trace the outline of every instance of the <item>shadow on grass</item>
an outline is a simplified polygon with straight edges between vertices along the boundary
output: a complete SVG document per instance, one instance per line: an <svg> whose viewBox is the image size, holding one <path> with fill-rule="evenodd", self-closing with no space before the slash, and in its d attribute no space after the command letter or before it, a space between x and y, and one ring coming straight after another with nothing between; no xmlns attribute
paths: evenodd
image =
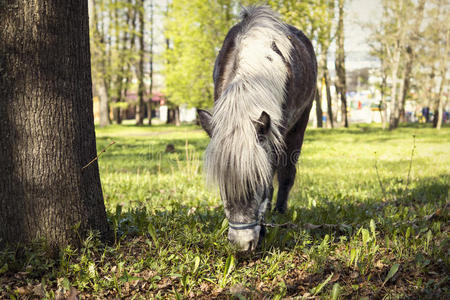
<svg viewBox="0 0 450 300"><path fill-rule="evenodd" d="M315 238L322 239L326 234L347 235L351 235L362 226L368 228L369 224L372 219L385 227L408 222L415 218L420 222L420 218L444 206L449 197L450 183L450 174L436 174L438 177L426 177L414 182L407 188L405 183L402 179L396 178L384 179L382 184L386 190L385 199L368 199L362 202L355 202L355 200L335 199L334 200L320 199L315 207L308 208L304 207L290 207L286 215L280 215L275 213L271 216L275 222L280 223L291 222L294 215L296 216L296 224L301 231L303 224L335 224L333 225L345 224L351 226L351 230L344 230L338 226L334 229L332 228L321 228L311 231ZM277 240L281 249L289 249L293 246L284 237L291 229L282 229L276 234L276 238L272 246L277 245ZM382 211L386 208L395 208L395 211L402 211L405 207L414 208L411 216L397 215L392 213L385 215Z"/></svg>

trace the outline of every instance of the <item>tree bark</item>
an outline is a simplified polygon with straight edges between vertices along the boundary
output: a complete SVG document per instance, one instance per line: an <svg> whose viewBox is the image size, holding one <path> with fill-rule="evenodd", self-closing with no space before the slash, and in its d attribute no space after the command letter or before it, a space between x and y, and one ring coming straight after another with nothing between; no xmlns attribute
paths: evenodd
<svg viewBox="0 0 450 300"><path fill-rule="evenodd" d="M342 104L341 108L342 116L342 125L347 128L348 126L347 108L346 91L346 78L345 61L344 38L344 0L338 0L338 8L339 14L338 25L336 31L336 43L337 45L335 66L338 79L337 81L336 88L340 97Z"/></svg>
<svg viewBox="0 0 450 300"><path fill-rule="evenodd" d="M51 248L56 250L70 243L79 245L79 236L84 237L89 230L98 230L106 238L109 233L97 162L83 169L96 155L96 147L93 115L92 88L90 66L88 13L87 1L65 1L19 0L12 5L0 3L0 114L0 167L0 243L26 243L43 237Z"/></svg>

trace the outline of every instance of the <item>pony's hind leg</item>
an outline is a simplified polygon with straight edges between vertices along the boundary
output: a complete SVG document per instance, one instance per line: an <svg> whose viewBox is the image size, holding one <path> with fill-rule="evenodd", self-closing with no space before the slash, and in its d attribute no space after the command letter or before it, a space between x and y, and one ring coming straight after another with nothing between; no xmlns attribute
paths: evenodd
<svg viewBox="0 0 450 300"><path fill-rule="evenodd" d="M301 118L289 132L286 137L286 156L278 161L277 174L279 186L276 204L276 210L281 213L285 213L287 209L287 204L289 193L294 183L296 174L296 166L303 142L305 130L308 122L311 105L304 112Z"/></svg>

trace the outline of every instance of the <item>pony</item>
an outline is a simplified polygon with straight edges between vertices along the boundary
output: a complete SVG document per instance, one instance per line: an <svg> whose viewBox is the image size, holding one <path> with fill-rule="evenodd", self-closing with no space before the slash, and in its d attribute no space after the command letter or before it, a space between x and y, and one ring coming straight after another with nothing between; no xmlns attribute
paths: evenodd
<svg viewBox="0 0 450 300"><path fill-rule="evenodd" d="M228 239L242 251L254 251L264 233L263 220L266 210L271 208L273 192L273 179L276 173L279 185L276 206L277 212L286 213L288 195L295 181L296 166L316 89L317 65L315 54L310 40L298 29L281 21L279 15L266 6L243 8L240 22L232 27L226 36L215 62L213 74L214 88L214 104L212 114L205 110L198 109L199 123L211 138L204 155L204 168L207 184L218 186L229 226Z"/></svg>

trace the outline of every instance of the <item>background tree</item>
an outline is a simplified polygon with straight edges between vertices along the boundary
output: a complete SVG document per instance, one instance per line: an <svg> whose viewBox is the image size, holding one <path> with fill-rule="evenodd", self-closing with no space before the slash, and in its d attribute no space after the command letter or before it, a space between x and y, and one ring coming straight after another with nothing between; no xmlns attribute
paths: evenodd
<svg viewBox="0 0 450 300"><path fill-rule="evenodd" d="M410 47L410 55L407 51L408 38L412 30L412 24L421 22L415 21L412 16L416 13L414 3L408 0L383 1L383 17L379 29L375 34L375 38L380 44L383 49L384 58L389 67L389 78L391 83L390 90L390 102L389 129L394 129L398 127L400 116L400 112L403 95L406 97L407 91L405 88L405 76L409 76L408 66L405 65L405 56L412 55L412 48ZM405 70L402 75L398 75L403 68ZM407 78L406 85L409 82Z"/></svg>
<svg viewBox="0 0 450 300"><path fill-rule="evenodd" d="M379 43L369 43L371 49L370 52L371 55L378 58L380 62L380 67L376 73L381 79L380 83L376 85L380 92L380 101L378 105L378 108L380 112L381 121L383 130L387 128L387 122L388 118L387 113L386 95L388 91L387 90L388 86L387 85L387 79L389 70L389 66L388 61L386 57L386 52L384 46Z"/></svg>
<svg viewBox="0 0 450 300"><path fill-rule="evenodd" d="M29 242L43 237L53 249L78 242L79 233L82 238L89 229L98 230L105 236L108 232L108 228L97 162L83 168L96 154L96 144L93 118L89 42L88 1L69 1L19 0L10 5L4 3L0 5L0 99L0 165L2 169L0 180L0 243Z"/></svg>
<svg viewBox="0 0 450 300"><path fill-rule="evenodd" d="M336 53L335 66L337 78L336 89L340 98L341 102L341 106L342 124L344 127L348 127L347 105L346 92L347 92L346 85L346 76L345 61L344 38L344 0L338 0L338 22L336 32Z"/></svg>
<svg viewBox="0 0 450 300"><path fill-rule="evenodd" d="M404 56L405 54L405 62L403 70L402 79L402 83L400 92L399 97L399 121L406 122L405 107L406 101L410 87L410 82L412 75L413 68L416 60L416 54L421 33L421 26L424 16L425 0L419 0L416 7L414 8L415 12L411 17L413 19L410 32L407 36L406 46Z"/></svg>
<svg viewBox="0 0 450 300"><path fill-rule="evenodd" d="M136 125L142 125L143 123L145 110L144 103L145 86L144 81L144 76L145 50L145 45L144 41L145 35L144 36L145 30L145 21L144 23L145 5L144 7L145 2L144 0L140 0L138 9L139 19L139 55L138 78L138 100L136 104Z"/></svg>
<svg viewBox="0 0 450 300"><path fill-rule="evenodd" d="M150 81L149 92L149 98L147 103L148 121L148 125L152 125L152 100L153 96L154 78L154 43L155 45L154 38L154 15L155 11L154 1L150 0L150 30L149 53L149 77Z"/></svg>
<svg viewBox="0 0 450 300"><path fill-rule="evenodd" d="M109 125L111 122L109 114L109 103L107 63L108 55L102 22L98 19L102 18L100 13L104 8L104 0L89 0L89 12L90 16L89 20L90 34L90 41L92 56L91 55L92 74L94 86L94 91L99 99L99 110L100 120L99 125L103 127Z"/></svg>
<svg viewBox="0 0 450 300"><path fill-rule="evenodd" d="M213 96L213 90L212 73L216 56L226 34L235 20L233 13L233 4L231 0L214 1L192 0L173 0L166 21L166 36L172 46L166 49L164 71L167 97L175 106L186 102L189 106L204 107L212 106Z"/></svg>
<svg viewBox="0 0 450 300"><path fill-rule="evenodd" d="M333 25L334 15L334 0L312 0L306 1L284 0L281 1L273 0L268 2L274 10L279 12L282 16L284 21L295 26L304 32L313 43L318 61L318 69L319 71L315 101L317 124L318 127L322 127L322 112L321 101L322 83L326 86L325 90L327 99L327 123L331 120L330 127L334 125L332 114L329 74L328 69L328 54L332 38L331 34Z"/></svg>
<svg viewBox="0 0 450 300"><path fill-rule="evenodd" d="M448 96L448 80L447 76L449 64L450 44L450 25L448 21L448 17L450 13L450 1L446 0L434 0L430 2L430 8L428 12L428 16L430 21L425 28L424 40L425 44L423 54L426 58L426 64L432 68L431 76L433 77L428 88L431 92L429 94L434 113L433 124L435 128L440 129L442 125L444 109Z"/></svg>

